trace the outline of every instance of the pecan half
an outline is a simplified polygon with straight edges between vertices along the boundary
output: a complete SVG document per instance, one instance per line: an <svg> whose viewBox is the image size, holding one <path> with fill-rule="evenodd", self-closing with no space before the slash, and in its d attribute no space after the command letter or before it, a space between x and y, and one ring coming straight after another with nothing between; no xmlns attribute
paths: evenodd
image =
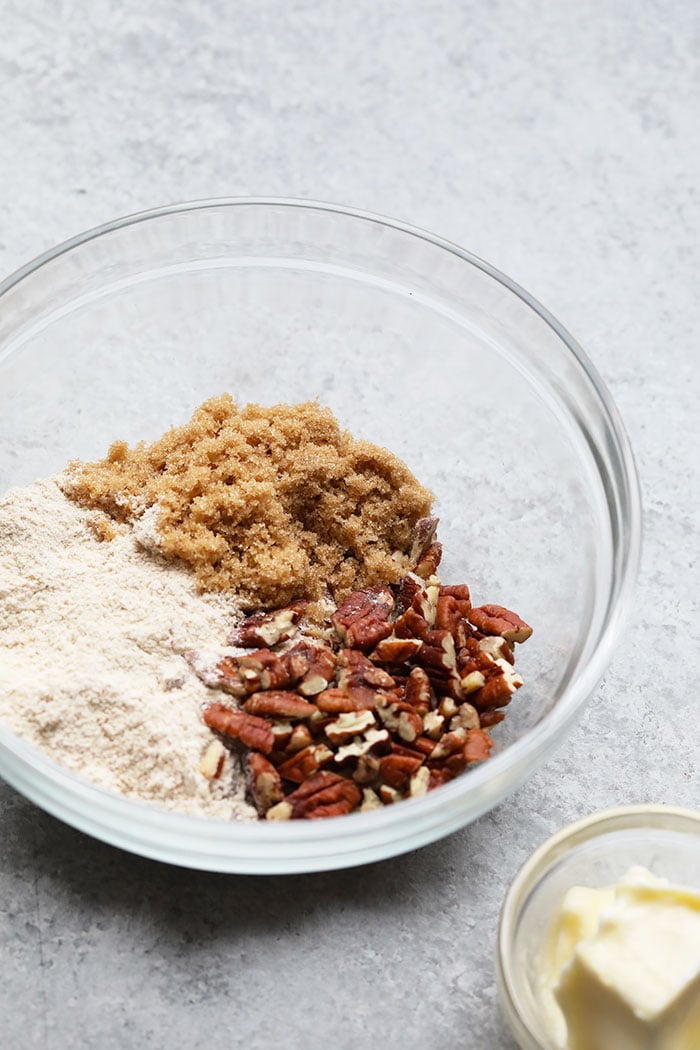
<svg viewBox="0 0 700 1050"><path fill-rule="evenodd" d="M532 635L532 628L515 613L499 605L486 605L471 609L468 618L472 624L485 634L490 635L499 635L509 642L524 642Z"/></svg>
<svg viewBox="0 0 700 1050"><path fill-rule="evenodd" d="M346 646L368 651L392 632L389 616L394 606L394 597L388 588L379 586L364 589L350 595L331 617L332 623Z"/></svg>
<svg viewBox="0 0 700 1050"><path fill-rule="evenodd" d="M275 741L271 726L265 719L256 717L247 713L236 711L222 704L210 704L205 709L203 715L206 724L226 736L239 741L247 747L268 754L273 750Z"/></svg>
<svg viewBox="0 0 700 1050"><path fill-rule="evenodd" d="M244 709L248 714L284 719L304 719L310 717L317 709L315 705L291 692L272 690L258 692L249 697L244 704Z"/></svg>

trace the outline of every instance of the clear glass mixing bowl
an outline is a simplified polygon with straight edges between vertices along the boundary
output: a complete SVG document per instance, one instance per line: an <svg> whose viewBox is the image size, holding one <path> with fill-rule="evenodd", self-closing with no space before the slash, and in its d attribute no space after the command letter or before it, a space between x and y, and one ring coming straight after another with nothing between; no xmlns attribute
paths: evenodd
<svg viewBox="0 0 700 1050"><path fill-rule="evenodd" d="M0 285L0 493L60 470L71 457L98 458L115 438L152 440L173 423L184 422L203 398L227 390L238 400L270 403L319 397L355 435L391 447L435 493L444 547L443 579L471 584L476 601L495 601L515 609L536 628L518 661L526 683L495 733L495 757L432 794L375 812L317 822L234 824L179 815L115 796L66 771L0 726L0 774L35 803L85 832L134 852L194 868L236 872L275 873L344 867L398 854L448 834L494 806L544 762L580 712L611 657L622 622L630 605L640 546L640 501L632 455L616 409L591 363L563 328L521 288L487 264L449 242L391 220L327 205L283 200L233 199L172 206L116 221L76 237L26 266Z"/></svg>

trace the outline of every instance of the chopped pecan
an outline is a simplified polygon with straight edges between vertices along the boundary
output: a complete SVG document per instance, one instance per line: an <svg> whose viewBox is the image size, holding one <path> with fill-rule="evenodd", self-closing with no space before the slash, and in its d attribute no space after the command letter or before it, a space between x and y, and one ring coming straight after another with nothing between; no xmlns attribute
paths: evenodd
<svg viewBox="0 0 700 1050"><path fill-rule="evenodd" d="M312 777L298 789L287 796L286 801L292 805L292 819L315 819L345 814L350 812L359 805L362 795L360 788L350 780L331 774L322 775L318 777ZM330 782L328 776L335 776Z"/></svg>
<svg viewBox="0 0 700 1050"><path fill-rule="evenodd" d="M381 663L402 664L414 658L422 646L422 641L415 638L403 638L387 637L378 644L370 654L370 659Z"/></svg>
<svg viewBox="0 0 700 1050"><path fill-rule="evenodd" d="M435 629L428 632L424 640L424 644L417 657L418 664L426 669L433 668L450 672L456 670L457 665L455 644L452 636L449 631Z"/></svg>
<svg viewBox="0 0 700 1050"><path fill-rule="evenodd" d="M468 617L471 623L486 635L499 635L509 642L524 642L532 635L532 628L515 613L499 605L485 605L471 610Z"/></svg>
<svg viewBox="0 0 700 1050"><path fill-rule="evenodd" d="M458 710L458 705L454 698L450 696L444 696L440 701L438 708L439 713L445 718L450 718L456 714Z"/></svg>
<svg viewBox="0 0 700 1050"><path fill-rule="evenodd" d="M424 641L430 629L430 626L426 619L421 613L411 606L396 620L393 626L394 632L397 638L416 638Z"/></svg>
<svg viewBox="0 0 700 1050"><path fill-rule="evenodd" d="M449 726L450 730L453 731L459 728L467 730L479 728L481 724L479 714L474 706L464 701L459 707L457 712L450 721Z"/></svg>
<svg viewBox="0 0 700 1050"><path fill-rule="evenodd" d="M393 753L383 757L380 761L380 776L384 783L396 789L402 788L421 765L423 759Z"/></svg>
<svg viewBox="0 0 700 1050"><path fill-rule="evenodd" d="M294 678L284 660L279 656L268 649L259 649L254 652L238 658L239 675L244 679L249 693L265 690L283 689L294 685Z"/></svg>
<svg viewBox="0 0 700 1050"><path fill-rule="evenodd" d="M378 808L382 808L382 802L376 792L370 788L364 787L362 794L362 803L360 807L360 812L367 812Z"/></svg>
<svg viewBox="0 0 700 1050"><path fill-rule="evenodd" d="M280 776L277 769L261 753L253 751L248 754L246 762L246 776L248 788L259 813L264 814L274 804L281 801L284 796Z"/></svg>
<svg viewBox="0 0 700 1050"><path fill-rule="evenodd" d="M486 679L482 671L474 669L465 674L460 680L460 685L465 696L480 689L485 685Z"/></svg>
<svg viewBox="0 0 700 1050"><path fill-rule="evenodd" d="M302 783L319 770L333 758L333 753L325 744L312 744L300 750L284 761L278 768L280 774L284 779L298 783Z"/></svg>
<svg viewBox="0 0 700 1050"><path fill-rule="evenodd" d="M308 727L305 723L300 723L293 727L285 747L285 752L289 755L294 754L306 747L312 744L313 740L311 733Z"/></svg>
<svg viewBox="0 0 700 1050"><path fill-rule="evenodd" d="M467 731L462 728L458 728L445 734L436 744L430 756L431 760L435 761L447 758L451 755L462 751L467 740Z"/></svg>
<svg viewBox="0 0 700 1050"><path fill-rule="evenodd" d="M391 745L389 733L386 729L377 729L371 728L361 735L353 739L350 743L340 747L335 756L335 761L339 766L350 760L359 759L372 753L384 752L390 749Z"/></svg>
<svg viewBox="0 0 700 1050"><path fill-rule="evenodd" d="M405 702L414 708L419 714L424 715L432 708L432 692L429 677L421 667L413 667L405 685Z"/></svg>
<svg viewBox="0 0 700 1050"><path fill-rule="evenodd" d="M448 596L453 597L462 603L466 603L471 608L471 600L470 589L467 584L457 585L444 585L440 584L440 596Z"/></svg>
<svg viewBox="0 0 700 1050"><path fill-rule="evenodd" d="M367 689L368 698L363 700L339 688L326 689L316 697L316 705L319 711L328 714L338 714L371 709L375 707L376 691Z"/></svg>
<svg viewBox="0 0 700 1050"><path fill-rule="evenodd" d="M268 820L279 821L283 821L291 819L292 811L292 805L284 799L266 811L265 818Z"/></svg>
<svg viewBox="0 0 700 1050"><path fill-rule="evenodd" d="M216 779L220 777L224 767L225 759L227 753L225 748L218 739L213 739L204 751L200 763L200 772L208 779Z"/></svg>
<svg viewBox="0 0 700 1050"><path fill-rule="evenodd" d="M487 759L493 746L493 742L487 732L480 729L470 729L467 734L467 739L463 749L464 756L468 764Z"/></svg>
<svg viewBox="0 0 700 1050"><path fill-rule="evenodd" d="M399 615L412 606L413 599L418 593L423 591L425 586L424 580L418 577L414 574L410 573L401 580L398 586L398 603Z"/></svg>
<svg viewBox="0 0 700 1050"><path fill-rule="evenodd" d="M374 707L377 690L391 689L394 687L394 680L389 674L371 662L363 653L345 648L338 654L338 688L346 692L359 702L365 707Z"/></svg>
<svg viewBox="0 0 700 1050"><path fill-rule="evenodd" d="M394 599L390 589L379 586L363 589L350 595L331 617L332 622L345 645L367 651L392 632L389 616L394 606Z"/></svg>
<svg viewBox="0 0 700 1050"><path fill-rule="evenodd" d="M303 602L285 608L252 615L245 618L230 632L228 639L229 645L251 648L268 647L289 639L292 635L304 608Z"/></svg>
<svg viewBox="0 0 700 1050"><path fill-rule="evenodd" d="M375 781L379 772L380 764L380 757L371 753L367 753L358 757L356 766L352 773L352 779L361 784L369 784Z"/></svg>
<svg viewBox="0 0 700 1050"><path fill-rule="evenodd" d="M381 784L378 789L379 796L383 804L387 805L392 804L401 800L403 796L397 789L387 784Z"/></svg>
<svg viewBox="0 0 700 1050"><path fill-rule="evenodd" d="M337 659L335 654L329 649L317 647L312 657L308 668L304 674L297 689L304 696L314 696L328 688L334 677Z"/></svg>
<svg viewBox="0 0 700 1050"><path fill-rule="evenodd" d="M377 699L376 710L384 726L391 731L397 734L400 739L408 743L415 741L423 732L423 720L420 714L408 704L394 700L381 694Z"/></svg>
<svg viewBox="0 0 700 1050"><path fill-rule="evenodd" d="M374 714L368 710L357 712L343 713L334 721L325 727L325 735L332 745L337 746L345 744L355 736L362 733L376 725Z"/></svg>
<svg viewBox="0 0 700 1050"><path fill-rule="evenodd" d="M476 643L479 651L491 657L493 660L504 659L512 665L514 662L514 656L512 647L506 639L497 635L484 637Z"/></svg>
<svg viewBox="0 0 700 1050"><path fill-rule="evenodd" d="M248 714L283 719L304 719L309 717L317 710L316 705L290 692L271 690L255 693L247 699L244 705L244 709Z"/></svg>
<svg viewBox="0 0 700 1050"><path fill-rule="evenodd" d="M436 541L431 544L425 551L421 557L414 570L417 575L426 578L434 575L440 563L442 556L442 544Z"/></svg>
<svg viewBox="0 0 700 1050"><path fill-rule="evenodd" d="M220 688L231 695L239 699L247 695L248 691L245 680L240 676L238 660L232 657L224 657L217 664L209 679L203 678L207 685Z"/></svg>
<svg viewBox="0 0 700 1050"><path fill-rule="evenodd" d="M206 724L226 736L238 740L247 747L268 754L274 749L274 736L269 723L265 720L244 712L236 711L222 704L210 704L205 709L203 715Z"/></svg>
<svg viewBox="0 0 700 1050"><path fill-rule="evenodd" d="M428 711L423 717L423 730L424 734L434 740L439 739L443 732L445 721L444 717L437 711ZM478 723L478 715L477 717L477 725Z"/></svg>
<svg viewBox="0 0 700 1050"><path fill-rule="evenodd" d="M488 709L488 710L481 712L479 716L480 728L485 729L490 728L504 720L506 716L502 710Z"/></svg>
<svg viewBox="0 0 700 1050"><path fill-rule="evenodd" d="M495 662L498 673L488 677L483 687L471 694L470 699L474 706L480 711L492 708L504 707L510 702L512 695L522 684L522 678L514 672L509 663L500 660Z"/></svg>
<svg viewBox="0 0 700 1050"><path fill-rule="evenodd" d="M413 565L418 564L423 556L435 540L439 519L435 517L427 517L418 520L414 528L413 542L409 556L409 560Z"/></svg>
<svg viewBox="0 0 700 1050"><path fill-rule="evenodd" d="M429 787L430 777L430 769L425 766L420 766L410 778L409 787L409 797L418 797L427 793Z"/></svg>

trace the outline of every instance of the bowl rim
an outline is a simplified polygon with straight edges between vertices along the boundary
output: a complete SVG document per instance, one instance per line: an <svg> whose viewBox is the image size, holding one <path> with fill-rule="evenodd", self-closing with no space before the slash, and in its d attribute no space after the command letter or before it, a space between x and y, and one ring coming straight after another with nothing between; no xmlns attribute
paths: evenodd
<svg viewBox="0 0 700 1050"><path fill-rule="evenodd" d="M244 196L209 198L172 204L140 211L95 226L66 240L33 258L0 282L0 311L6 293L47 264L105 234L172 215L227 208L271 207L333 213L384 227L431 244L483 272L527 305L556 335L562 350L574 357L592 390L620 469L615 479L627 532L627 544L619 549L620 563L615 600L608 605L601 631L586 666L566 685L556 705L519 739L464 777L443 786L440 791L368 814L353 814L320 822L294 822L289 826L275 822L232 822L167 811L144 802L115 795L60 766L0 725L0 745L59 787L64 786L74 798L89 796L107 813L129 815L137 807L145 824L169 827L174 834L196 834L224 848L225 843L293 843L310 848L306 867L279 867L273 870L319 870L353 864L348 856L329 858L314 853L320 843L360 838L364 832L409 826L416 821L436 827L431 817L456 805L464 792L510 775L510 784L466 819L475 819L522 783L532 766L527 757L534 751L544 757L556 747L580 712L608 666L617 639L630 614L641 551L642 517L639 481L631 445L619 413L599 373L577 341L536 298L494 266L454 242L407 223L364 210L331 203L296 198ZM7 779L39 804L86 831L86 826L36 791L12 770ZM468 822L452 818L447 829L424 832L413 845L424 844ZM263 870L235 867L235 857L229 857L226 866L211 870ZM392 848L391 855L413 847Z"/></svg>
<svg viewBox="0 0 700 1050"><path fill-rule="evenodd" d="M642 803L618 806L596 811L565 826L542 842L520 867L507 889L500 912L496 944L497 981L500 1001L514 1037L522 1050L543 1050L542 1035L532 1027L520 1008L518 996L512 974L515 962L510 951L513 933L533 886L565 855L585 843L618 830L628 830L638 828L659 829L664 823L672 826L666 829L689 835L692 830L700 840L700 811L671 805Z"/></svg>

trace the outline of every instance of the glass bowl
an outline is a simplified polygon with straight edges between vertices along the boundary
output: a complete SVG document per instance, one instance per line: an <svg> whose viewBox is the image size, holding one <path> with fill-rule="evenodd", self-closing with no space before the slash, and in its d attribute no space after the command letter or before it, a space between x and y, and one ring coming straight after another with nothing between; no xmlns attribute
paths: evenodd
<svg viewBox="0 0 700 1050"><path fill-rule="evenodd" d="M154 439L171 424L184 422L204 398L227 390L240 402L273 403L319 397L355 435L389 447L434 491L445 553L440 573L446 581L470 583L476 602L497 602L518 611L536 630L519 654L519 669L527 682L494 734L497 746L490 761L430 794L383 810L318 822L233 824L180 815L114 796L61 768L0 726L0 774L39 806L82 830L131 851L194 868L236 872L279 873L344 867L395 855L446 835L492 808L531 774L561 741L604 672L631 602L640 546L640 502L632 454L615 407L594 368L567 332L522 289L483 261L442 239L394 221L334 206L287 200L233 199L175 205L115 221L70 240L27 265L0 285L0 492L58 471L73 457L98 458L114 439Z"/></svg>
<svg viewBox="0 0 700 1050"><path fill-rule="evenodd" d="M498 939L498 971L499 997L514 1038L521 1050L557 1050L557 1045L544 1026L537 988L538 963L547 929L555 909L570 886L579 885L595 888L616 883L631 867L639 865L675 884L700 888L700 813L691 810L662 806L638 805L617 808L596 813L565 828L542 845L524 865L509 888L502 909Z"/></svg>

